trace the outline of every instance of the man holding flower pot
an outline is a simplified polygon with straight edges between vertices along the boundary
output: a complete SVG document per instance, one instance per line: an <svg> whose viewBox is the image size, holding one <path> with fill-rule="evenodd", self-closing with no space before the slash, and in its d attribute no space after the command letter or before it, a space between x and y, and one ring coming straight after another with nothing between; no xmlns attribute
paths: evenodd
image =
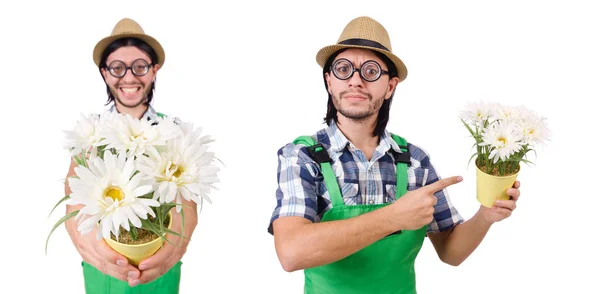
<svg viewBox="0 0 600 294"><path fill-rule="evenodd" d="M67 230L76 248L82 257L85 283L87 293L143 293L178 293L180 277L181 259L185 252L190 238L197 224L197 206L195 202L184 200L182 209L185 215L184 227L182 232L182 217L180 213L172 213L172 230L187 237L182 240L177 236L168 233L166 237L170 242L166 242L154 255L140 262L137 267L129 263L127 258L111 249L103 239L97 239L96 229L86 234L80 234L77 229L78 225L73 218L66 222ZM154 121L160 116L151 106L157 73L165 61L165 52L158 41L145 33L135 21L125 18L116 24L111 35L99 41L93 50L93 58L107 87L108 103L113 103L110 110L129 115L136 119ZM72 161L67 177L74 176L77 163ZM67 213L81 209L82 205L67 205ZM66 195L71 195L71 189L65 184Z"/></svg>
<svg viewBox="0 0 600 294"><path fill-rule="evenodd" d="M416 293L414 262L426 235L433 244L441 260L451 265L459 265L476 249L493 223L509 217L515 208L519 196L518 181L507 192L512 199L496 202L493 208L483 207L470 219L465 222L450 202L445 188L461 181L461 177L439 178L425 151L386 130L390 106L397 85L406 78L407 72L405 65L393 52L387 31L380 23L368 17L359 17L348 23L336 44L322 48L317 54L317 62L322 67L328 102L325 120L327 127L314 135L301 137L279 149L278 189L276 193L277 203L268 231L274 235L276 251L282 266L288 272L304 269L306 293Z"/></svg>

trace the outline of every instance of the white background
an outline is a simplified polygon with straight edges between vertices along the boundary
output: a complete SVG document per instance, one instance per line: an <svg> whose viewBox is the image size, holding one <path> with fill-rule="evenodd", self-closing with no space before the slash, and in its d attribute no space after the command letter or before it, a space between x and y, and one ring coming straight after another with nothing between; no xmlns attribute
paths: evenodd
<svg viewBox="0 0 600 294"><path fill-rule="evenodd" d="M468 163L472 141L457 117L467 102L482 100L514 105L522 104L547 117L553 140L538 151L534 166L525 166L520 174L522 199L512 217L494 226L478 249L458 268L441 263L427 240L416 262L418 293L597 293L599 253L590 236L597 235L599 195L597 187L598 147L597 112L591 105L599 100L600 60L600 19L593 1L489 1L324 1L289 3L250 1L213 1L209 4L168 4L164 1L103 1L93 5L83 1L24 1L0 6L0 97L3 103L0 147L3 224L0 276L3 293L16 286L26 292L83 293L80 259L63 227L51 237L48 255L44 254L44 241L53 223L61 217L64 207L48 217L51 208L63 195L63 180L70 160L61 146L62 130L72 129L80 113L102 112L106 98L104 84L92 60L92 48L125 16L138 21L147 33L160 40L166 51L166 62L158 77L154 108L202 126L217 140L212 147L224 164L218 191L212 193L213 205L206 205L184 260L180 293L302 293L303 272L285 273L278 263L271 236L266 231L275 202L277 149L300 135L311 134L324 126L321 121L326 109L326 94L315 55L321 47L335 43L345 25L353 18L367 14L382 23L390 33L394 52L404 60L410 74L395 93L389 129L426 149L441 176L463 175L464 182L449 189L452 202L466 219L480 207L475 199L475 170Z"/></svg>

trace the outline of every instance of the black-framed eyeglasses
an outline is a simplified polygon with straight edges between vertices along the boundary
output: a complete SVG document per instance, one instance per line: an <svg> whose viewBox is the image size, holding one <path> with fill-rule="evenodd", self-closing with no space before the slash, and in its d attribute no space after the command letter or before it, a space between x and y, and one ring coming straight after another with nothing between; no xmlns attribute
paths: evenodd
<svg viewBox="0 0 600 294"><path fill-rule="evenodd" d="M352 77L354 73L358 71L361 78L368 82L375 82L380 78L382 74L389 74L389 72L382 69L380 65L374 60L369 60L365 62L361 65L359 69L355 69L351 61L350 60L342 58L337 60L332 64L330 69L333 73L335 77L341 80L346 80Z"/></svg>
<svg viewBox="0 0 600 294"><path fill-rule="evenodd" d="M139 77L146 75L148 73L149 69L152 65L145 61L145 60L141 58L133 61L130 67L127 67L123 61L117 60L111 62L106 68L113 77L120 78L126 75L127 70L131 70L133 75Z"/></svg>

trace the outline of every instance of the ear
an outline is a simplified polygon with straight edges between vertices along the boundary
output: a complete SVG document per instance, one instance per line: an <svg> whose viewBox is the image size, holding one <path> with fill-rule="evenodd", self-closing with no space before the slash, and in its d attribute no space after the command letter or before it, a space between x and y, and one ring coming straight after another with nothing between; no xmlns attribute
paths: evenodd
<svg viewBox="0 0 600 294"><path fill-rule="evenodd" d="M160 68L160 65L156 64L152 66L152 73L153 77L152 78L152 82L155 82L157 73Z"/></svg>
<svg viewBox="0 0 600 294"><path fill-rule="evenodd" d="M107 77L108 73L109 74L107 70L105 69L107 68L101 68L100 70L104 80L106 81Z"/></svg>
<svg viewBox="0 0 600 294"><path fill-rule="evenodd" d="M327 86L327 90L330 95L332 95L331 90L331 78L328 71L324 75L324 77L326 81Z"/></svg>
<svg viewBox="0 0 600 294"><path fill-rule="evenodd" d="M399 82L399 78L397 77L392 77L388 83L388 87L387 89L385 98L386 100L390 98L394 92Z"/></svg>

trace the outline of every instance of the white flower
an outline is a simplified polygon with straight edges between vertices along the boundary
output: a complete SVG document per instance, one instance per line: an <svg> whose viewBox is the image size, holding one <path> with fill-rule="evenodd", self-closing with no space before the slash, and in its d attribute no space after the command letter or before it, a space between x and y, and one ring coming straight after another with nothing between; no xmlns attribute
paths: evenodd
<svg viewBox="0 0 600 294"><path fill-rule="evenodd" d="M100 116L96 114L92 114L87 116L80 114L80 119L77 123L73 131L63 131L66 135L65 141L63 143L63 147L70 150L70 155L75 156L80 154L83 152L88 152L93 146L97 146L102 139L99 130L99 124Z"/></svg>
<svg viewBox="0 0 600 294"><path fill-rule="evenodd" d="M154 192L153 199L158 199L162 203L174 202L178 204L182 204L182 199L191 200L199 204L205 199L210 202L208 195L211 188L215 189L213 184L218 182L217 175L218 167L211 165L215 156L211 152L207 152L208 144L213 141L207 136L201 136L201 128L194 130L192 124L181 124L184 135L169 141L165 150L159 152L155 149L149 150L148 157L141 157L138 163L138 168L143 175L155 183L153 187ZM177 205L177 212L181 211L181 205Z"/></svg>
<svg viewBox="0 0 600 294"><path fill-rule="evenodd" d="M134 118L128 114L124 115L118 114L115 119L111 121L103 131L108 148L112 148L116 149L118 153L125 152L129 156L139 156L145 153L150 149L165 145L166 141L181 134L181 131L177 128L172 119L160 119L160 123L152 126L152 122L144 120L139 120Z"/></svg>
<svg viewBox="0 0 600 294"><path fill-rule="evenodd" d="M94 158L90 163L88 168L81 166L74 168L78 178L69 178L69 184L72 191L71 198L71 204L83 204L84 206L78 213L76 219L86 215L90 217L80 219L78 229L83 234L90 232L99 224L97 238L103 237L109 238L111 232L118 237L120 226L129 231L131 223L139 229L142 225L140 219L147 219L147 215L156 216L150 206L159 206L158 201L138 197L148 193L147 183L144 182L139 174L133 176L135 163L133 158L126 158L124 154L117 156L108 151L104 153L104 160L99 157Z"/></svg>
<svg viewBox="0 0 600 294"><path fill-rule="evenodd" d="M533 145L543 144L549 139L550 135L550 131L547 125L546 118L539 116L534 112L530 110L525 107L519 107L520 119L518 124L522 132L523 136L522 140L524 144Z"/></svg>
<svg viewBox="0 0 600 294"><path fill-rule="evenodd" d="M500 121L489 126L485 129L482 135L483 142L478 145L483 146L490 146L491 151L488 159L493 159L493 164L500 160L504 161L513 154L521 149L522 144L520 141L522 137L522 134L519 129L515 124L504 121Z"/></svg>
<svg viewBox="0 0 600 294"><path fill-rule="evenodd" d="M478 102L476 103L470 103L466 105L466 110L461 112L460 116L465 122L469 122L474 124L479 127L483 126L484 121L488 120L489 116L492 114L492 110L495 105L490 103L484 102Z"/></svg>
<svg viewBox="0 0 600 294"><path fill-rule="evenodd" d="M154 126L159 132L162 136L164 140L168 140L182 135L182 131L181 122L178 118L174 117L173 118L169 117L158 117Z"/></svg>
<svg viewBox="0 0 600 294"><path fill-rule="evenodd" d="M491 121L501 121L511 123L516 123L520 118L520 113L518 108L511 106L496 104L492 110L490 117Z"/></svg>

